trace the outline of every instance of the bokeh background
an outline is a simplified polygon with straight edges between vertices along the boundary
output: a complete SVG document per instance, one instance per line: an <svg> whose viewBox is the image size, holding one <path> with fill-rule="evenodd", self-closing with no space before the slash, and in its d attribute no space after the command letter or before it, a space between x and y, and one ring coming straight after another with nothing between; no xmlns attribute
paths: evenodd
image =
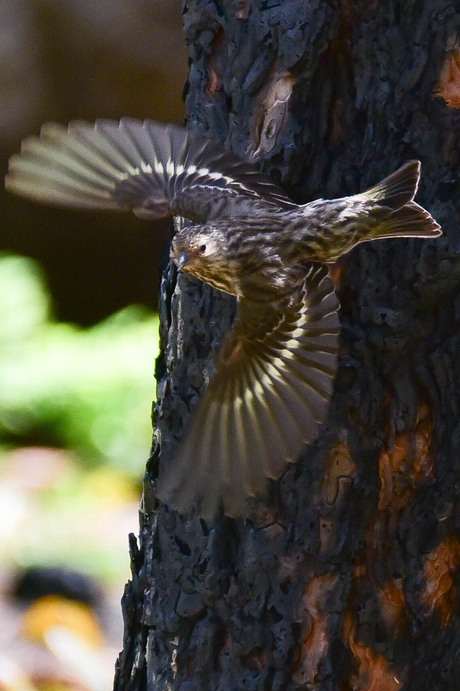
<svg viewBox="0 0 460 691"><path fill-rule="evenodd" d="M153 371L158 339L158 273L168 233L168 224L149 224L128 215L81 213L42 207L9 195L0 192L0 689L20 691L72 689L102 691L111 688L115 658L122 645L122 625L119 601L129 573L127 534L138 530L137 510L143 471L151 440L150 410L155 394ZM129 116L176 122L183 121L182 93L188 67L181 31L181 0L5 0L0 5L0 171L3 178L9 156L19 150L21 139L38 132L42 122Z"/></svg>

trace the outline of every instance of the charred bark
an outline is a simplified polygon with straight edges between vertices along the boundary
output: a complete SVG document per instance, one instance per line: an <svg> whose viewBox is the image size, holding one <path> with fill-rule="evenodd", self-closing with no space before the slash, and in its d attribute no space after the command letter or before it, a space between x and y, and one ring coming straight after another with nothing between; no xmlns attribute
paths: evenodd
<svg viewBox="0 0 460 691"><path fill-rule="evenodd" d="M422 184L417 198L442 225L445 235L438 242L386 241L357 248L334 268L342 307L341 363L329 416L317 442L271 486L268 503L256 501L249 520L186 521L155 502L154 488L160 445L166 457L173 436L180 435L234 311L233 301L195 280L177 276L170 265L164 271L161 290L162 356L158 364L159 402L155 408L156 444L146 477L141 513L140 549L132 543L132 578L124 595L125 645L117 665L116 690L176 690L341 689L453 691L460 677L460 639L458 589L460 501L458 495L460 380L459 296L460 88L459 8L446 0L337 3L271 0L237 1L187 0L183 13L191 63L186 96L189 125L224 143L242 157L255 156L261 166L298 201L351 194L374 183L412 157L422 160Z"/></svg>

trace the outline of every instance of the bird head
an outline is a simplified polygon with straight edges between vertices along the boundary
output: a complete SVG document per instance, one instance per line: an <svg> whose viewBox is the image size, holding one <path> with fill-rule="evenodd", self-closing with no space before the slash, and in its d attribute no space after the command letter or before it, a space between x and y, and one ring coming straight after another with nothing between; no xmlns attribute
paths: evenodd
<svg viewBox="0 0 460 691"><path fill-rule="evenodd" d="M235 294L234 283L230 274L226 240L225 235L216 228L210 226L190 227L181 228L176 234L172 243L170 255L179 271L187 272L218 289L228 293Z"/></svg>

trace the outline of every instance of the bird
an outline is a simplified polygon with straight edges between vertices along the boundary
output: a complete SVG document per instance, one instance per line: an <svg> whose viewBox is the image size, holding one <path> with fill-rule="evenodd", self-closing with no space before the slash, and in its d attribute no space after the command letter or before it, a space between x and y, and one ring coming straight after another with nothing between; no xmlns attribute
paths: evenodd
<svg viewBox="0 0 460 691"><path fill-rule="evenodd" d="M320 199L297 205L252 162L243 161L205 135L174 125L124 118L120 120L74 121L66 127L52 122L43 126L39 136L26 137L19 153L11 157L5 186L9 191L42 203L79 209L130 210L146 220L169 216L187 220L178 224L169 253L179 272L190 274L218 290L237 297L236 319L217 353L214 373L171 457L161 463L155 489L160 502L181 513L194 512L210 521L221 511L234 518L244 514L246 499L264 494L268 478L278 479L288 464L297 461L303 449L316 438L326 418L338 363L340 325L339 302L329 274L330 265L358 244L385 238L436 238L442 233L439 224L414 200L420 176L420 161L412 160L366 191L336 199Z"/></svg>

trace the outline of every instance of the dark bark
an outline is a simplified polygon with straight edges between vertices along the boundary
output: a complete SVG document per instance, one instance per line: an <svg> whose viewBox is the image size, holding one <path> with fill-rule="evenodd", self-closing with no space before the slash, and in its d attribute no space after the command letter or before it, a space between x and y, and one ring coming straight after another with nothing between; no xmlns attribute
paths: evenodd
<svg viewBox="0 0 460 691"><path fill-rule="evenodd" d="M188 121L244 157L255 153L260 165L298 201L351 194L375 182L412 157L422 160L422 182L418 199L442 224L445 236L436 242L384 241L356 249L336 267L343 327L340 368L330 414L318 441L271 487L268 503L255 501L249 520L188 521L155 504L154 487L160 444L166 461L172 435L180 435L214 351L229 326L234 308L232 300L167 268L163 276L161 302L163 356L158 363L159 401L155 411L156 445L146 478L141 514L140 552L133 542L132 559L133 578L124 595L125 642L117 667L116 689L180 690L341 689L453 691L460 677L460 639L458 589L460 501L457 494L460 447L459 407L460 355L458 282L460 115L447 84L446 60L457 58L453 41L460 28L459 8L446 0L327 3L323 0L231 2L190 0L185 7L185 29L191 60L187 95Z"/></svg>

